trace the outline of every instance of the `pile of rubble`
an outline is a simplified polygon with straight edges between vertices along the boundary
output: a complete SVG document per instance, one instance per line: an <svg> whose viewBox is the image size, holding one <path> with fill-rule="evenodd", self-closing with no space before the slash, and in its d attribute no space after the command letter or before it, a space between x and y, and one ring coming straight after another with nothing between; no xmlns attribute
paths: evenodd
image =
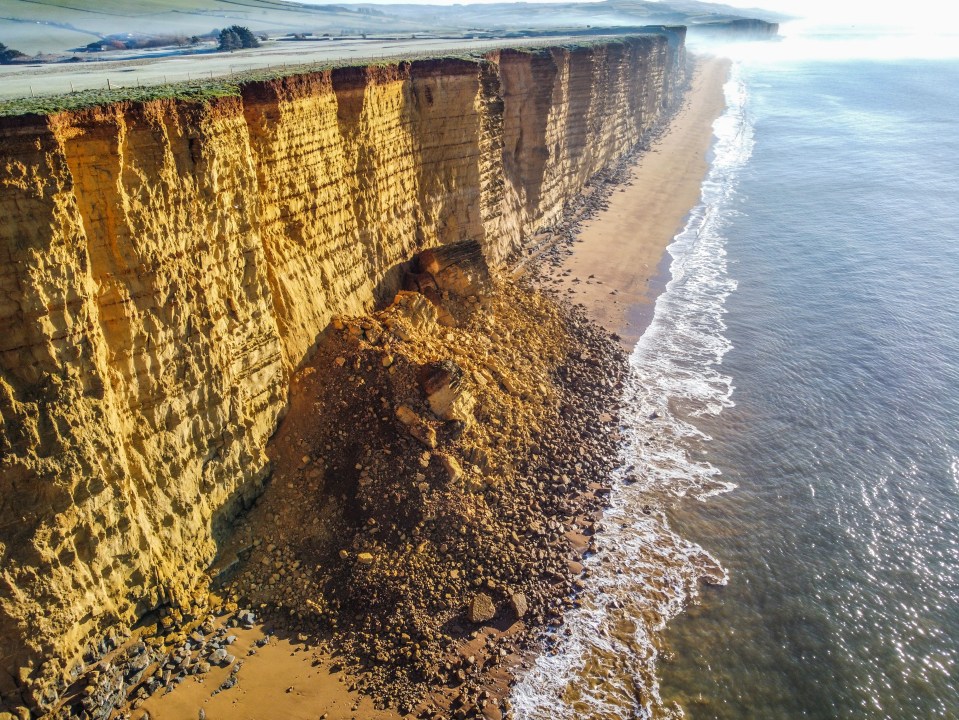
<svg viewBox="0 0 959 720"><path fill-rule="evenodd" d="M296 633L323 647L334 647L358 686L398 709L442 716L453 706L458 716L502 714L502 703L485 689L484 677L543 628L560 623L581 582L576 556L586 546L617 456L616 417L626 363L620 346L572 308L563 307L537 291L487 277L470 249L455 248L419 255L393 305L369 317L336 320L311 362L295 379L290 411L273 442L274 477L270 489L236 531L244 561L226 588L236 601L256 606L278 632Z"/></svg>

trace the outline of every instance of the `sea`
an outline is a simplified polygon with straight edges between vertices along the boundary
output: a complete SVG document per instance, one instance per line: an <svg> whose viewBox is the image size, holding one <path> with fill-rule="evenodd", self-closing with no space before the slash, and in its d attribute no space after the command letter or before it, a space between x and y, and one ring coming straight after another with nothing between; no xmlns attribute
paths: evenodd
<svg viewBox="0 0 959 720"><path fill-rule="evenodd" d="M510 697L517 718L532 720L666 718L720 719L959 718L959 39L883 29L827 27L800 23L785 27L782 41L711 48L732 58L725 113L715 123L711 164L699 204L669 249L669 267L652 321L633 351L622 469L598 534L579 608L544 640L543 652L520 678Z"/></svg>

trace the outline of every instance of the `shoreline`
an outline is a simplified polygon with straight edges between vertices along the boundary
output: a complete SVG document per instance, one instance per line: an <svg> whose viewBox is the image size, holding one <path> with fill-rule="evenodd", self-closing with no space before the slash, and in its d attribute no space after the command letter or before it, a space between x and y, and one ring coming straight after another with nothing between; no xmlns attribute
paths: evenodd
<svg viewBox="0 0 959 720"><path fill-rule="evenodd" d="M698 200L712 139L711 124L723 109L721 78L728 72L728 61L698 58L681 107L628 170L625 184L608 184L608 204L601 200L601 209L572 222L574 242L569 248L552 248L532 260L530 274L534 284L550 294L582 306L588 318L630 348L650 320L655 297L669 278L667 247ZM361 692L337 659L338 651L289 631L273 632L269 625L228 631L238 636L235 655L247 664L242 673L231 672L232 667L214 668L199 682L184 683L172 693L157 693L127 717L169 720L196 716L202 707L210 720L221 717L252 718L281 715L302 720L417 717L422 708L405 714L374 701L369 694ZM494 669L486 672L481 687L492 702L467 717L509 717L508 705L502 705L517 669L529 660L529 644L500 642L530 629L514 625L478 629L454 654L465 658L495 644L501 657ZM572 551L566 556L573 578L583 577L577 560L589 547L591 530L570 542ZM441 692L430 697L438 717L453 717L454 692ZM235 690L212 692L235 676L239 681ZM549 626L546 622L531 627L535 634ZM646 241L635 242L637 233ZM610 252L618 259L610 264Z"/></svg>
<svg viewBox="0 0 959 720"><path fill-rule="evenodd" d="M573 302L582 304L591 320L618 336L630 351L651 321L655 299L669 281L669 258L667 248L684 226L692 209L699 203L702 183L708 170L708 155L713 142L712 125L726 107L723 88L731 62L724 58L698 56L681 106L627 169L622 182L613 182L607 198L600 200L598 208L573 225L573 244L561 254L555 253L538 281Z"/></svg>

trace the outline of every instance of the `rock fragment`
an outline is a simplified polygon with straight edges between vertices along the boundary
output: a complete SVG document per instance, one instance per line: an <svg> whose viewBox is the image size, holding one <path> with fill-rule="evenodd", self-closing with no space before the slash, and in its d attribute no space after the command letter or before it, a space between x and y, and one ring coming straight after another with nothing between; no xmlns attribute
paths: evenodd
<svg viewBox="0 0 959 720"><path fill-rule="evenodd" d="M414 411L406 405L400 405L396 410L396 416L407 429L410 435L427 447L433 449L437 447L437 440L436 431L430 426Z"/></svg>
<svg viewBox="0 0 959 720"><path fill-rule="evenodd" d="M491 597L485 593L477 593L470 604L468 616L471 623L480 624L488 622L496 616L496 607Z"/></svg>
<svg viewBox="0 0 959 720"><path fill-rule="evenodd" d="M524 593L515 593L510 596L510 604L514 614L517 619L522 619L526 614L528 610L528 603Z"/></svg>
<svg viewBox="0 0 959 720"><path fill-rule="evenodd" d="M463 470L456 458L445 454L438 455L440 462L450 481L454 482L463 476Z"/></svg>

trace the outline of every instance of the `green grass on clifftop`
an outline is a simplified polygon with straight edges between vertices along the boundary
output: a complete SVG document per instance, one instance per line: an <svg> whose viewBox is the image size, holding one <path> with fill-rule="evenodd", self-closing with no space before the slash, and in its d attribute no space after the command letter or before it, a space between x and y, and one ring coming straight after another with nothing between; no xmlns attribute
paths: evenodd
<svg viewBox="0 0 959 720"><path fill-rule="evenodd" d="M83 90L71 93L0 101L0 118L32 114L47 115L59 112L79 110L121 102L146 102L154 100L171 99L198 102L210 101L222 97L239 96L242 84L271 80L344 67L354 67L358 64L349 59L272 69L253 70L231 76L156 85L119 87L112 89ZM440 60L465 60L480 61L489 50L475 51L465 49L459 52L444 50L434 54L399 55L362 63L362 67L385 67L405 61ZM605 37L552 42L547 45L509 45L500 49L531 54L544 53L554 48L572 49L625 43L629 36L617 38Z"/></svg>
<svg viewBox="0 0 959 720"><path fill-rule="evenodd" d="M60 95L0 101L0 117L34 114L45 115L66 111L78 110L120 102L144 102L161 99L174 99L200 102L207 101L222 97L239 95L239 83L214 80L199 82L141 87L126 87L109 90L89 90Z"/></svg>

